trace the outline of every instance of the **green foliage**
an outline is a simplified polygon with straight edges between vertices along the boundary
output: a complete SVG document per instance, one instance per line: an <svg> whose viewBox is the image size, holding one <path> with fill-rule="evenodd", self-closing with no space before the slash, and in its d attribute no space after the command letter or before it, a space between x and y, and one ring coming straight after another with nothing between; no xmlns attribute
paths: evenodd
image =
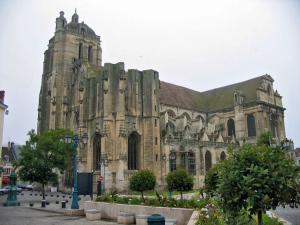
<svg viewBox="0 0 300 225"><path fill-rule="evenodd" d="M238 151L233 151L231 157L217 166L208 173L205 180L206 189L209 194L220 199L220 204L228 218L230 217L235 218L244 209L249 216L256 214L260 211L264 212L267 210L274 209L278 206L288 204L293 207L300 203L300 173L299 169L289 157L285 151L278 148L273 150L269 145L259 143L259 145L243 145Z"/></svg>
<svg viewBox="0 0 300 225"><path fill-rule="evenodd" d="M18 168L18 174L23 181L36 182L40 183L43 186L50 182L55 183L57 182L57 174L55 171L55 169L63 172L71 158L72 154L71 148L65 144L62 140L63 140L68 131L60 129L56 130L50 130L38 135L32 130L28 133L29 139L22 148L20 154L22 158L13 165Z"/></svg>
<svg viewBox="0 0 300 225"><path fill-rule="evenodd" d="M139 171L132 175L132 176L130 179L130 183L129 187L132 191L136 191L141 192L142 196L142 199L144 199L144 197L143 192L149 190L153 190L155 186L156 182L156 179L153 173L149 170L139 170Z"/></svg>
<svg viewBox="0 0 300 225"><path fill-rule="evenodd" d="M219 183L219 171L222 167L222 161L221 163L214 165L207 173L205 177L205 189L204 187L206 194L208 194L209 196L213 196L217 187Z"/></svg>
<svg viewBox="0 0 300 225"><path fill-rule="evenodd" d="M204 207L207 203L207 200L194 199L188 200L178 200L171 198L171 199L166 197L168 196L164 196L153 198L147 198L143 199L138 197L132 197L115 195L113 196L107 194L105 195L97 196L96 201L101 202L113 203L124 204L139 205L143 205L161 207L170 207L185 208L200 209Z"/></svg>
<svg viewBox="0 0 300 225"><path fill-rule="evenodd" d="M247 210L243 209L237 213L236 213L234 217L232 214L226 214L220 207L216 201L212 201L212 199L206 201L208 204L204 207L200 208L199 212L199 216L196 225L253 225L257 224L257 219L254 218L255 215L251 216L247 213ZM263 213L263 224L266 225L283 225L282 223L278 221L279 220L275 218L271 218L267 215Z"/></svg>
<svg viewBox="0 0 300 225"><path fill-rule="evenodd" d="M221 210L211 204L210 203L207 207L203 208L199 211L199 216L196 225L225 225L224 219Z"/></svg>
<svg viewBox="0 0 300 225"><path fill-rule="evenodd" d="M193 181L193 177L187 173L184 169L178 169L169 173L166 178L167 183L169 192L170 191L179 191L181 194L181 200L182 198L182 192L192 190L194 184Z"/></svg>
<svg viewBox="0 0 300 225"><path fill-rule="evenodd" d="M283 225L283 223L279 222L277 218L271 218L265 214L263 216L263 221L264 225Z"/></svg>
<svg viewBox="0 0 300 225"><path fill-rule="evenodd" d="M272 136L271 132L265 132L267 133L263 133L260 137L257 142L257 145L261 146L263 145L270 146L272 138Z"/></svg>

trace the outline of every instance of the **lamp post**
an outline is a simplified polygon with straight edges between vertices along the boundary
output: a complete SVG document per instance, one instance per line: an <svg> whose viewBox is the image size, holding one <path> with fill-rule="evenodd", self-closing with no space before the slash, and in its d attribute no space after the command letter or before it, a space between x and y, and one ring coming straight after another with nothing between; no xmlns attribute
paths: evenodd
<svg viewBox="0 0 300 225"><path fill-rule="evenodd" d="M79 209L78 198L78 189L77 170L77 148L79 144L80 140L78 135L74 135L73 137L69 135L66 135L65 138L65 143L68 144L72 144L72 148L73 154L72 158L73 170L73 180L74 178L73 185L72 200L71 209ZM81 141L84 143L82 144L86 144L88 140L88 136L85 132L81 138Z"/></svg>
<svg viewBox="0 0 300 225"><path fill-rule="evenodd" d="M169 155L169 172L171 172L175 169L173 163L174 165L174 160L175 162L175 168L176 166L176 155L175 151L171 151ZM172 192L173 191L169 190L169 198L172 198ZM172 165L172 169L171 167Z"/></svg>

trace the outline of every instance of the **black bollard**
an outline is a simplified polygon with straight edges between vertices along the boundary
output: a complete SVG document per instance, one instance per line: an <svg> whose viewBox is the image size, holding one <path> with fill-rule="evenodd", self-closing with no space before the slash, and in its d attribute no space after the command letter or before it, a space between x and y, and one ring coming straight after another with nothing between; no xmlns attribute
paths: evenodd
<svg viewBox="0 0 300 225"><path fill-rule="evenodd" d="M61 202L61 206L63 209L66 208L66 203L67 202L63 201Z"/></svg>
<svg viewBox="0 0 300 225"><path fill-rule="evenodd" d="M42 200L41 205L42 208L45 208L46 206L46 200Z"/></svg>

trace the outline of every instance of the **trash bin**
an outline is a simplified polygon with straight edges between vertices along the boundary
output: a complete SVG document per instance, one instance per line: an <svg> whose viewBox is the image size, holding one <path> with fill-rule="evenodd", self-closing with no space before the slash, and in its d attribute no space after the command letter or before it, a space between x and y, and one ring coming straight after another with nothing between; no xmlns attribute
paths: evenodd
<svg viewBox="0 0 300 225"><path fill-rule="evenodd" d="M63 209L66 208L66 203L67 202L63 201L62 200L61 205Z"/></svg>
<svg viewBox="0 0 300 225"><path fill-rule="evenodd" d="M165 225L165 218L159 214L151 214L153 215L149 216L147 220L148 224L149 225Z"/></svg>

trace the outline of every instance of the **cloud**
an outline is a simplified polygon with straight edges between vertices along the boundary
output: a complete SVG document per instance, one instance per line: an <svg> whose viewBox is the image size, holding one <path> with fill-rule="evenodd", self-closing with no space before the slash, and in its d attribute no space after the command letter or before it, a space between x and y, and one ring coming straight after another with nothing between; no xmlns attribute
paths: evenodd
<svg viewBox="0 0 300 225"><path fill-rule="evenodd" d="M275 80L275 87L283 97L284 104L287 109L285 117L287 136L295 140L296 145L300 145L300 138L298 134L300 121L299 117L300 109L297 104L300 67L299 61L300 55L300 23L299 14L300 4L296 1L261 1L257 0L247 1L143 1L139 0L123 1L70 1L54 0L50 1L0 1L0 21L2 21L2 29L0 39L0 89L6 90L6 102L9 106L10 114L5 119L4 142L10 140L22 143L26 140L26 134L29 129L36 128L38 99L43 65L43 52L47 49L48 40L53 36L55 27L55 19L63 9L69 22L76 7L81 21L83 20L102 38L103 62L114 62L124 61L126 68L146 69L151 68L159 71L161 80L167 81L201 91L241 81L267 73L271 74Z"/></svg>

